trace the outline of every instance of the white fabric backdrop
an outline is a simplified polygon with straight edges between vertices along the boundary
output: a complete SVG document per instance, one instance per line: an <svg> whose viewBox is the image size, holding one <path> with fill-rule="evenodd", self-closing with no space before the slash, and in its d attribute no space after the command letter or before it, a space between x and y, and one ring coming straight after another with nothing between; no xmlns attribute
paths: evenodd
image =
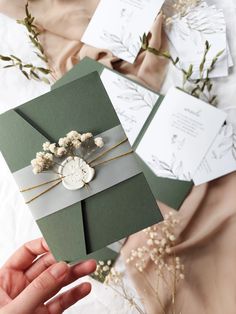
<svg viewBox="0 0 236 314"><path fill-rule="evenodd" d="M4 262L15 249L25 242L40 236L40 232L37 227L24 203L22 198L1 154L0 155L0 266ZM26 79L17 71L13 69L0 69L0 113L19 105L48 91L50 87L42 83L33 82ZM108 288L90 279L93 283L93 290L90 296L77 304L65 312L68 314L80 313L119 314L128 314L136 313L134 309L132 310L125 301ZM37 58L32 52L32 48L23 27L19 26L16 22L0 14L0 54L14 54L34 63L39 62ZM228 78L220 79L216 82L217 91L220 101L219 108L224 108L234 106L236 109L236 71L234 70ZM235 34L236 12L236 0L229 0L223 1L217 0L213 2L223 8L225 14L228 27L228 35L230 47L234 62L236 64L236 45ZM179 75L171 65L162 91L163 93L168 89L170 85L176 85L180 79ZM232 108L229 112L229 119L236 127L236 110ZM123 267L121 261L119 261L119 267ZM132 286L128 280L130 287Z"/></svg>

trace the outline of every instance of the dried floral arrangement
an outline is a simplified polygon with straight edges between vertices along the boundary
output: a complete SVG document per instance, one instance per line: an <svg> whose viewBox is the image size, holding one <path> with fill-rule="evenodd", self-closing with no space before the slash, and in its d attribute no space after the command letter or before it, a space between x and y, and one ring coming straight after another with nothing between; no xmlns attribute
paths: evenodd
<svg viewBox="0 0 236 314"><path fill-rule="evenodd" d="M164 302L160 293L161 290L167 291L170 296L171 309L172 313L179 314L176 309L176 299L177 289L184 278L184 266L181 261L179 256L175 255L173 248L176 244L176 238L174 233L176 228L180 223L180 221L173 212L171 212L164 216L164 220L159 224L148 228L142 231L144 232L146 241L143 246L131 250L130 255L125 262L136 269L139 273L143 273L148 267L154 269L155 277L155 286L154 290L157 302L161 313L166 314ZM116 270L112 265L111 261L99 261L97 268L93 276L96 279L102 282L127 301L129 305L137 311L137 313L143 314L147 313L140 306L138 301L130 291L124 280L124 274ZM145 280L145 276L141 279Z"/></svg>
<svg viewBox="0 0 236 314"><path fill-rule="evenodd" d="M35 19L29 11L29 2L27 1L25 7L25 11L26 17L22 20L17 20L17 23L25 26L28 32L28 36L31 42L36 50L35 53L46 65L46 67L38 66L22 61L22 59L13 55L6 56L0 54L0 60L5 63L8 63L2 68L15 68L19 70L28 80L32 79L38 81L43 82L50 85L49 75L54 78L53 72L49 67L48 59L41 44L39 40L40 31L34 23Z"/></svg>
<svg viewBox="0 0 236 314"><path fill-rule="evenodd" d="M59 176L46 182L45 182L29 187L21 189L22 193L30 191L41 187L53 183L50 187L36 195L26 202L27 205L51 190L61 183L62 183L65 188L69 190L77 190L84 187L89 188L89 184L93 179L95 175L95 167L105 164L133 153L132 148L126 152L117 155L104 160L98 160L119 146L129 141L126 137L111 147L104 147L104 150L99 153L94 155L97 149L101 149L104 145L103 139L100 137L94 137L92 133L88 132L88 133L81 134L76 131L71 131L64 137L59 139L57 143L44 142L42 146L43 151L36 153L36 157L31 162L32 170L35 175L51 171Z"/></svg>

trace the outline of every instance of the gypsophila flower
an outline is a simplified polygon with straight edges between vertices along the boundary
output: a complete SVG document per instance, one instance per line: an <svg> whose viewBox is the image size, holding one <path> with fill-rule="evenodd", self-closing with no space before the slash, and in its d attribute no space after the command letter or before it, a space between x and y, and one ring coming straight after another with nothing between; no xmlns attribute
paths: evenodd
<svg viewBox="0 0 236 314"><path fill-rule="evenodd" d="M94 141L96 146L100 148L102 148L104 145L103 139L101 137L97 137L97 139L96 137Z"/></svg>
<svg viewBox="0 0 236 314"><path fill-rule="evenodd" d="M43 172L41 171L47 170L51 168L53 164L53 155L50 153L40 152L36 154L36 158L31 161L31 163L33 167L33 173L36 174Z"/></svg>
<svg viewBox="0 0 236 314"><path fill-rule="evenodd" d="M80 140L81 138L81 134L76 131L70 131L67 135L66 137L72 141L75 140Z"/></svg>
<svg viewBox="0 0 236 314"><path fill-rule="evenodd" d="M94 139L92 133L87 133L81 134L74 130L69 132L66 136L59 139L57 143L51 143L48 141L42 144L43 152L39 152L36 154L36 158L31 161L32 167L35 174L41 173L42 171L50 169L53 165L58 164L58 160L54 160L54 157L59 158L73 156L71 157L85 155L88 153L88 150L93 150L97 148L101 148L104 144L101 137Z"/></svg>
<svg viewBox="0 0 236 314"><path fill-rule="evenodd" d="M165 277L165 272L169 273L168 280L172 280L175 286L178 281L184 279L184 266L181 262L179 257L173 256L173 246L175 245L176 237L174 234L174 230L179 223L179 219L176 219L175 215L171 212L164 216L164 221L159 224L145 229L144 232L147 238L146 245L131 250L129 258L125 261L128 263L133 263L135 267L139 272L143 272L149 263L152 262L155 266L157 277L160 279Z"/></svg>
<svg viewBox="0 0 236 314"><path fill-rule="evenodd" d="M45 151L49 151L50 142L45 142L43 145L43 150Z"/></svg>
<svg viewBox="0 0 236 314"><path fill-rule="evenodd" d="M60 138L58 142L59 146L62 147L66 147L64 148L68 147L69 141L70 140L66 137L62 138Z"/></svg>
<svg viewBox="0 0 236 314"><path fill-rule="evenodd" d="M49 151L54 154L56 151L56 143L52 143L54 144L50 144L49 147Z"/></svg>
<svg viewBox="0 0 236 314"><path fill-rule="evenodd" d="M81 142L84 142L89 139L93 137L92 133L85 133L81 135Z"/></svg>
<svg viewBox="0 0 236 314"><path fill-rule="evenodd" d="M73 140L72 143L73 147L76 149L80 148L81 144L81 141L79 140Z"/></svg>
<svg viewBox="0 0 236 314"><path fill-rule="evenodd" d="M67 153L67 149L64 147L60 147L56 149L55 156L57 157L61 157L66 155Z"/></svg>

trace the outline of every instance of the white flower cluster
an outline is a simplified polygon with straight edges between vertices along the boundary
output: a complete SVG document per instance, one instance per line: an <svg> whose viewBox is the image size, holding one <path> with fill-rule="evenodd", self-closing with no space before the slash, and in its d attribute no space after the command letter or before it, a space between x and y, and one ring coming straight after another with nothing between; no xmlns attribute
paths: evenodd
<svg viewBox="0 0 236 314"><path fill-rule="evenodd" d="M109 273L112 268L112 261L110 260L106 261L99 261L97 265L96 271L94 273L94 277L101 282L105 282L107 277Z"/></svg>
<svg viewBox="0 0 236 314"><path fill-rule="evenodd" d="M53 159L53 154L44 152L39 152L36 154L36 158L31 161L31 163L33 167L33 173L36 174L40 173L45 170L47 170L51 168L54 162Z"/></svg>
<svg viewBox="0 0 236 314"><path fill-rule="evenodd" d="M31 161L33 168L33 172L36 174L40 173L45 170L47 170L53 166L54 162L54 157L59 158L66 156L71 156L75 154L76 150L83 146L89 150L89 144L92 139L95 146L101 149L104 145L103 139L101 137L93 138L93 133L87 133L81 134L76 131L71 131L64 137L59 139L58 143L51 143L47 141L42 146L44 151L37 153L36 158Z"/></svg>
<svg viewBox="0 0 236 314"><path fill-rule="evenodd" d="M43 145L43 149L45 152L49 152L55 156L56 157L61 157L67 154L67 150L63 147L58 147L57 148L56 143L45 142Z"/></svg>
<svg viewBox="0 0 236 314"><path fill-rule="evenodd" d="M175 256L173 257L171 256L173 252L172 249L175 244L176 238L174 234L175 227L181 222L175 218L173 213L171 212L165 216L163 222L157 225L148 228L144 230L147 236L146 245L137 248L132 250L130 256L127 260L127 263L134 263L139 272L143 272L147 266L150 261L156 265L157 273L158 276L163 276L164 271L166 270L175 276L176 276L176 280L185 278L183 273L184 267L180 262L180 258Z"/></svg>
<svg viewBox="0 0 236 314"><path fill-rule="evenodd" d="M71 131L65 136L67 137L60 138L58 143L60 147L62 147L66 149L77 149L81 147L81 145L87 141L93 138L93 134L91 133L87 133L81 134L76 131ZM103 141L101 137L97 137L99 138L95 138L94 141L95 145L100 148L104 145Z"/></svg>

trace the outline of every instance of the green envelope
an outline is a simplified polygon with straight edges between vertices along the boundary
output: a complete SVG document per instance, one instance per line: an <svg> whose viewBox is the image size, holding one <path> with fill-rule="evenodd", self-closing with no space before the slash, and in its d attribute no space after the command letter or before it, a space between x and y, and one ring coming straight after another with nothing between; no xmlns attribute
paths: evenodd
<svg viewBox="0 0 236 314"><path fill-rule="evenodd" d="M160 177L157 177L145 163L137 156L137 159L140 165L154 195L156 199L166 204L175 209L179 209L185 199L190 192L193 186L193 182L190 182ZM64 85L70 82L86 75L92 72L97 71L101 75L103 70L107 67L87 57L86 56L79 64L75 66L66 74L51 87L54 89ZM144 133L151 121L162 101L164 97L160 96L141 132L137 140L133 146L135 150ZM138 84L137 82L134 83Z"/></svg>
<svg viewBox="0 0 236 314"><path fill-rule="evenodd" d="M118 254L107 248L103 249L108 245L125 237L162 220L161 214L144 175L141 173L114 186L77 203L36 221L56 259L73 263L86 258L110 259ZM120 124L109 98L97 73L94 72L84 77L74 81L5 113L0 116L0 149L7 162L12 173L17 171L29 165L37 152L42 150L42 145L47 139L54 142L71 130L77 130L81 132L91 131L94 135L99 134Z"/></svg>

